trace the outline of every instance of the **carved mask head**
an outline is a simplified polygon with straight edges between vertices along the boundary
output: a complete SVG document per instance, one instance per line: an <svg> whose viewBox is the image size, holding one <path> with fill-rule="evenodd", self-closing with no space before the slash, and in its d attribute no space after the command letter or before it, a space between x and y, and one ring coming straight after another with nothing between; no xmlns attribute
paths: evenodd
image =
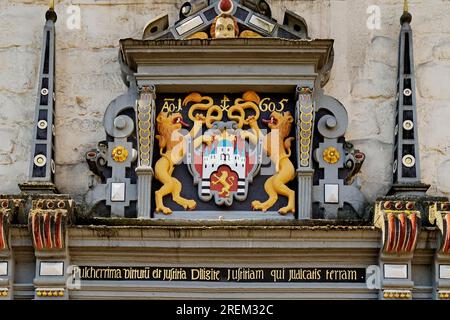
<svg viewBox="0 0 450 320"><path fill-rule="evenodd" d="M239 29L238 31L238 26L235 19L231 16L223 14L216 17L216 18L211 28L211 37L214 38L234 38L238 35Z"/></svg>

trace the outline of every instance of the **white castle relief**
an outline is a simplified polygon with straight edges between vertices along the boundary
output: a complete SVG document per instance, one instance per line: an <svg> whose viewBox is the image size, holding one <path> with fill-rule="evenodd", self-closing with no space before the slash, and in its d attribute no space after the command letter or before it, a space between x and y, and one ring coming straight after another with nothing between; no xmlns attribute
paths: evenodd
<svg viewBox="0 0 450 320"><path fill-rule="evenodd" d="M225 134L227 135L214 136L214 141L204 149L202 160L203 164L202 177L202 195L210 195L211 191L210 190L211 176L217 171L219 167L224 165L228 166L230 170L236 173L238 177L238 187L237 194L245 194L246 162L245 142L240 138L234 135Z"/></svg>

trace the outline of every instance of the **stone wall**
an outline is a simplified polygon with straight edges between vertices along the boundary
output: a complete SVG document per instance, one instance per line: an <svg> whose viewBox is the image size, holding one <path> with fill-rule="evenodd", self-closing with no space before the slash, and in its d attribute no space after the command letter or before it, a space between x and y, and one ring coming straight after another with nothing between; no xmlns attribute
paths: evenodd
<svg viewBox="0 0 450 320"><path fill-rule="evenodd" d="M82 203L90 185L94 180L84 159L85 152L106 136L102 126L103 114L110 101L126 90L121 80L117 59L118 39L131 37L139 38L146 23L157 16L169 12L171 23L176 22L181 0L66 0L57 2L56 103L56 183L60 191L74 196L78 203ZM390 186L392 157L398 33L402 5L400 0L279 0L270 2L274 17L281 22L286 8L306 18L311 38L335 38L335 60L330 80L325 89L326 93L336 97L346 106L349 116L348 140L368 155L360 176L363 191L369 200L385 194ZM34 113L41 41L47 0L0 0L0 179L0 193L19 193L18 184L27 179L31 136ZM428 193L434 195L450 195L450 93L449 87L450 79L450 0L410 0L410 10L413 14L414 50L417 80L417 93L422 181L432 185ZM371 29L366 26L370 15L367 10L370 5L380 6L381 29ZM71 4L80 8L80 28L76 29L72 19Z"/></svg>

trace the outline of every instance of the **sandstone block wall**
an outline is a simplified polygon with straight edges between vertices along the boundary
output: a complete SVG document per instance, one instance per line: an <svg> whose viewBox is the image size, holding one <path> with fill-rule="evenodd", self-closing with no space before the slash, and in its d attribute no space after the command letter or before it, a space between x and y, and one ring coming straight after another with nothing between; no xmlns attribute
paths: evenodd
<svg viewBox="0 0 450 320"><path fill-rule="evenodd" d="M84 153L105 136L102 124L103 114L109 102L127 89L121 81L117 55L119 39L129 37L140 38L143 28L148 21L163 13L169 13L172 23L176 20L182 0L65 0L57 2L56 103L56 183L61 192L73 194L78 203L82 203L94 179L84 159ZM400 0L271 0L270 4L275 18L281 22L286 8L306 18L311 38L335 38L335 60L330 80L324 91L337 98L346 106L349 116L349 126L346 136L359 149L366 153L367 158L360 174L363 192L370 201L385 193L390 186L392 158L398 34L402 4ZM47 1L15 0L0 0L0 193L19 193L18 183L24 182L27 176L36 94L42 32ZM417 83L417 95L419 122L419 134L422 181L432 185L428 193L432 195L450 195L450 18L450 0L410 0L410 10L413 15L414 49ZM380 28L368 28L368 22L379 7ZM80 11L79 30L75 19L77 7Z"/></svg>

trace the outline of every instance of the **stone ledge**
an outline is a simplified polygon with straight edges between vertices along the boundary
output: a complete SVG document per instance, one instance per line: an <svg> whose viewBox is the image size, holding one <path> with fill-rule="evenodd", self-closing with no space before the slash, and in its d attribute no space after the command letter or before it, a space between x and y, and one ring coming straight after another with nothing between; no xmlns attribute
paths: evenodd
<svg viewBox="0 0 450 320"><path fill-rule="evenodd" d="M319 219L297 220L288 220L266 219L262 220L254 219L230 220L209 220L161 219L147 219L125 218L99 218L93 217L91 218L81 217L76 218L76 224L80 226L120 226L124 227L167 226L192 227L206 227L213 226L226 227L230 226L239 227L293 227L297 229L340 229L344 230L355 229L373 229L373 224L371 220L333 220Z"/></svg>

